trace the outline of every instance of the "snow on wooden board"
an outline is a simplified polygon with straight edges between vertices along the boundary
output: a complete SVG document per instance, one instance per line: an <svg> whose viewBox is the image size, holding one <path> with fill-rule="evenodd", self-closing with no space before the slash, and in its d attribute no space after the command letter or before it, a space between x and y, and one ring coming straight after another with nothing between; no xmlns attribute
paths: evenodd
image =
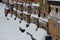
<svg viewBox="0 0 60 40"><path fill-rule="evenodd" d="M33 6L39 7L40 6L39 3L35 4L36 3L32 3L32 7Z"/></svg>
<svg viewBox="0 0 60 40"><path fill-rule="evenodd" d="M18 13L21 13L21 11L17 10Z"/></svg>
<svg viewBox="0 0 60 40"><path fill-rule="evenodd" d="M44 18L40 17L39 20L39 21L44 22L42 21L48 22L48 19L50 18Z"/></svg>
<svg viewBox="0 0 60 40"><path fill-rule="evenodd" d="M39 18L37 14L31 14L31 18L34 17L35 18Z"/></svg>

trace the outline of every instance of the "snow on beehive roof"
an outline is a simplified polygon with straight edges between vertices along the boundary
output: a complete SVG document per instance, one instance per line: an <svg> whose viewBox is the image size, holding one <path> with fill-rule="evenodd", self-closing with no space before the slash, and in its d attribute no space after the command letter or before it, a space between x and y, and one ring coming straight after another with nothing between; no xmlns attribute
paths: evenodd
<svg viewBox="0 0 60 40"><path fill-rule="evenodd" d="M33 38L35 38L37 40L45 40L45 36L47 35L47 31L41 28L37 28L39 29L33 34Z"/></svg>
<svg viewBox="0 0 60 40"><path fill-rule="evenodd" d="M33 23L30 23L28 28L25 30L28 32L31 34L32 34L36 31L37 27L38 26Z"/></svg>
<svg viewBox="0 0 60 40"><path fill-rule="evenodd" d="M23 20L22 21L19 26L23 29L26 29L26 26L27 22Z"/></svg>

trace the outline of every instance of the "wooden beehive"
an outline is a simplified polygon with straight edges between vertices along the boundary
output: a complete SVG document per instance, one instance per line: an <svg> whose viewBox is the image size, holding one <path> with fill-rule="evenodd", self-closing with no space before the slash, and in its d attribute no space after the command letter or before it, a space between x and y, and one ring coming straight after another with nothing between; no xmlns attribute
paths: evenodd
<svg viewBox="0 0 60 40"><path fill-rule="evenodd" d="M5 16L7 16L10 11L9 9L5 9Z"/></svg>
<svg viewBox="0 0 60 40"><path fill-rule="evenodd" d="M17 6L14 2L14 8L17 8Z"/></svg>
<svg viewBox="0 0 60 40"><path fill-rule="evenodd" d="M42 28L46 30L47 32L48 30L48 21L45 21L50 19L41 18L43 19L39 18L39 28Z"/></svg>
<svg viewBox="0 0 60 40"><path fill-rule="evenodd" d="M26 18L27 23L30 23L30 15L27 15Z"/></svg>
<svg viewBox="0 0 60 40"><path fill-rule="evenodd" d="M13 13L17 18L17 12L16 8L13 8Z"/></svg>
<svg viewBox="0 0 60 40"><path fill-rule="evenodd" d="M30 14L23 14L23 16L24 20L28 23L30 23Z"/></svg>
<svg viewBox="0 0 60 40"><path fill-rule="evenodd" d="M22 12L25 10L25 6L24 8L23 4L19 5L18 6L18 10Z"/></svg>
<svg viewBox="0 0 60 40"><path fill-rule="evenodd" d="M38 15L39 11L38 7L35 7L31 10L33 10L32 13L33 14L34 14Z"/></svg>
<svg viewBox="0 0 60 40"><path fill-rule="evenodd" d="M23 20L23 13L21 13L19 18L22 20Z"/></svg>
<svg viewBox="0 0 60 40"><path fill-rule="evenodd" d="M9 2L4 3L7 5L5 6L9 6Z"/></svg>
<svg viewBox="0 0 60 40"><path fill-rule="evenodd" d="M22 9L21 8L21 5L20 4L16 5L18 6L18 10Z"/></svg>
<svg viewBox="0 0 60 40"><path fill-rule="evenodd" d="M26 0L17 0L21 3L27 2L26 1Z"/></svg>
<svg viewBox="0 0 60 40"><path fill-rule="evenodd" d="M21 20L23 20L23 13L17 13L17 17Z"/></svg>
<svg viewBox="0 0 60 40"><path fill-rule="evenodd" d="M33 0L27 0L26 4L27 3L32 4Z"/></svg>
<svg viewBox="0 0 60 40"><path fill-rule="evenodd" d="M15 7L18 11L18 2L17 4L18 0L13 0L14 5L14 9Z"/></svg>
<svg viewBox="0 0 60 40"><path fill-rule="evenodd" d="M41 14L40 12L41 16L46 17L47 17L49 13L48 14L49 10L48 12L49 9L49 6L47 2L49 1L47 0L41 0L40 2L40 6ZM44 15L46 16L43 16Z"/></svg>
<svg viewBox="0 0 60 40"><path fill-rule="evenodd" d="M22 5L20 5L20 10L22 13L25 9L26 8Z"/></svg>
<svg viewBox="0 0 60 40"><path fill-rule="evenodd" d="M18 2L18 0L17 0L13 0L11 1Z"/></svg>
<svg viewBox="0 0 60 40"><path fill-rule="evenodd" d="M33 11L31 6L27 6L29 7L26 7L26 11L30 14L32 14L32 10Z"/></svg>
<svg viewBox="0 0 60 40"><path fill-rule="evenodd" d="M38 27L38 18L32 17L30 17L32 23L36 24Z"/></svg>

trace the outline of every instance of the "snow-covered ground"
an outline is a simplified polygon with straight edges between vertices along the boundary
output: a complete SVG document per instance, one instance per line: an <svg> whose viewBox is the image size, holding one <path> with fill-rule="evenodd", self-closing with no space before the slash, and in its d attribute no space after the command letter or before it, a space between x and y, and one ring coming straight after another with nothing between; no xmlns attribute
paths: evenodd
<svg viewBox="0 0 60 40"><path fill-rule="evenodd" d="M7 20L5 16L4 15L4 11L5 5L1 3L0 4L0 40L32 40L30 34L29 36L26 32L30 33L33 37L34 38L37 40L45 40L45 35L46 37L47 33L44 29L38 28L38 30L36 32L37 26L35 24L31 23L30 22L29 27L26 27L27 21L26 23L23 19L21 23L18 22L20 21L17 17L17 20L14 20L15 16L13 14L13 18L12 16L11 18L9 13L8 18L11 20ZM20 26L22 29L25 29L25 32L23 34L19 29Z"/></svg>

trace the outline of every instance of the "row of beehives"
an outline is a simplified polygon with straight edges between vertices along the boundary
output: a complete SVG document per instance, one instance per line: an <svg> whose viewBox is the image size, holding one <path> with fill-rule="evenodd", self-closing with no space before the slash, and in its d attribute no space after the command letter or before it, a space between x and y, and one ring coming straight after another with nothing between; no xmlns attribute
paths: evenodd
<svg viewBox="0 0 60 40"><path fill-rule="evenodd" d="M55 20L54 18L51 19L42 20L42 18L37 19L33 17L30 19L33 20L32 22L36 24L38 27L46 29L48 31L48 33L50 33L52 35L52 40L60 40L60 23L59 22L60 20L58 22L54 21ZM59 13L60 13L60 10L58 6L58 13L60 15ZM51 10L54 15L52 8L51 8ZM55 11L56 8L53 7ZM44 17L47 16L47 15L44 16ZM58 15L56 15L58 17ZM46 20L48 20L47 22ZM43 16L43 15L41 17ZM43 13L43 12L42 12ZM46 13L45 13L46 14ZM40 15L41 15L41 14ZM52 16L53 17L53 16ZM59 16L60 17L60 16ZM58 19L57 19L58 20ZM42 21L42 22L41 22Z"/></svg>
<svg viewBox="0 0 60 40"><path fill-rule="evenodd" d="M43 16L43 17L47 17L48 14L48 7L49 5L47 4L47 0L12 0L12 2L9 2L10 4L14 4L14 7L16 10L18 10L22 12L22 11L26 11L26 12L30 13L30 14L33 13L33 14L37 14L38 15L38 14L41 14L41 16ZM8 2L6 3L7 4L7 6L9 5ZM40 10L42 13L40 13ZM39 16L40 16L40 15Z"/></svg>
<svg viewBox="0 0 60 40"><path fill-rule="evenodd" d="M36 2L34 5L30 3L29 4L30 0L29 2L27 1L29 3L25 4L25 0L24 2L20 2L23 1L23 0L20 1L21 0L13 0L12 3L8 3L14 5L13 11L11 11L10 9L11 14L13 12L13 14L17 16L18 18L23 19L27 22L30 23L31 22L35 23L39 28L39 26L46 29L47 29L48 24L47 21L42 20L42 16L45 17L46 15L45 14L47 13L42 12L40 15L40 8L39 10L40 5L39 4L39 0L37 4ZM4 12L7 14L7 11ZM17 1L19 1L19 2L18 4ZM41 20L41 22L38 21ZM45 19L44 17L43 19ZM42 23L43 21L43 25ZM7 3L7 5L8 5L8 4ZM24 7L24 5L25 5L25 6ZM8 11L9 13L9 10ZM41 17L40 18L40 16L41 16ZM48 19L47 18L47 20L48 20Z"/></svg>
<svg viewBox="0 0 60 40"><path fill-rule="evenodd" d="M14 8L13 8L14 10L13 10L13 14L16 15L19 19L24 20L29 23L31 22L37 25L38 27L46 29L48 33L50 33L52 36L54 38L52 40L55 40L58 39L59 40L60 39L60 36L59 36L60 34L59 35L60 31L59 31L60 23L57 23L55 24L53 17L52 19L50 19L48 18L48 12L46 12L45 8L44 8L44 6L41 6L41 7L43 7L41 11L39 9L40 6L38 7L37 6L34 6L32 7L32 4L30 3L29 2L32 2L30 1L28 2L29 5L25 5L25 6L23 5L24 4L24 2L18 1L23 4L17 4L16 2L18 2L15 0L15 2L13 0ZM7 14L7 12L9 12L9 10L8 11L6 11L6 14ZM57 26L55 27L56 24ZM47 18L44 18L47 17ZM42 12L40 13L40 12ZM23 1L23 0L22 0ZM48 11L48 10L47 10ZM11 11L12 12L12 11ZM59 32L58 31L59 31Z"/></svg>
<svg viewBox="0 0 60 40"><path fill-rule="evenodd" d="M31 19L31 15L27 15L22 13L17 15L19 16L18 17L22 20L23 19L27 22L29 23L32 22L36 24L38 25L36 26L40 26L38 27L43 28L47 30L49 34L50 33L52 35L53 39L51 40L55 40L58 39L59 40L60 38L60 23L55 22L57 23L55 23L53 19L50 19L49 22L39 22L43 20L38 21L40 20L33 17Z"/></svg>

